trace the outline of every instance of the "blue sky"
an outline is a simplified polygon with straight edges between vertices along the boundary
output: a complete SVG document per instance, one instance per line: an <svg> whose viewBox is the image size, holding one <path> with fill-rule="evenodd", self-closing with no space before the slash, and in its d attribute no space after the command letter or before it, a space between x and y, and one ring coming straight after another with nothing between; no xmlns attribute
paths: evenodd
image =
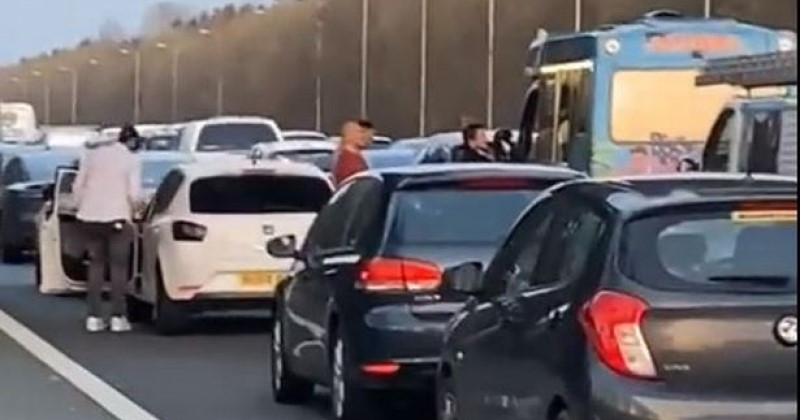
<svg viewBox="0 0 800 420"><path fill-rule="evenodd" d="M164 0L0 0L3 6L2 17L0 21L0 65L13 63L23 56L29 56L58 47L73 46L86 37L95 37L102 24L112 18L125 27L129 34L138 32L146 9ZM189 5L199 10L208 9L230 3L240 4L248 2L242 0L177 0L169 2ZM250 1L254 3L267 3L264 1Z"/></svg>

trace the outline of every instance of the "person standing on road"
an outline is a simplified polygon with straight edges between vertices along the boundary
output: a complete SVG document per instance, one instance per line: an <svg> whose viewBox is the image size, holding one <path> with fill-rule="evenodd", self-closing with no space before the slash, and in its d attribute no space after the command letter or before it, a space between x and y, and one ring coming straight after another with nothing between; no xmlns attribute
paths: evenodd
<svg viewBox="0 0 800 420"><path fill-rule="evenodd" d="M132 328L127 320L126 289L129 275L130 241L134 238L131 220L140 200L140 163L130 149L130 145L139 137L132 125L126 125L122 130L117 141L104 139L88 144L81 158L73 189L78 205L77 219L82 222L90 260L89 264L87 293L88 315L85 328L90 332L98 332L106 329L108 325L103 314L103 292L107 271L110 275L111 318L110 327L113 332L127 332Z"/></svg>
<svg viewBox="0 0 800 420"><path fill-rule="evenodd" d="M463 144L454 148L453 153L453 160L457 162L491 162L495 161L491 148L486 126L478 123L472 123L465 126L462 132Z"/></svg>
<svg viewBox="0 0 800 420"><path fill-rule="evenodd" d="M334 182L337 187L345 180L349 177L357 173L368 169L368 166L363 156L362 151L368 147L372 139L374 131L374 126L369 121L363 120L349 121L344 124L342 129L340 146L333 167L332 173Z"/></svg>

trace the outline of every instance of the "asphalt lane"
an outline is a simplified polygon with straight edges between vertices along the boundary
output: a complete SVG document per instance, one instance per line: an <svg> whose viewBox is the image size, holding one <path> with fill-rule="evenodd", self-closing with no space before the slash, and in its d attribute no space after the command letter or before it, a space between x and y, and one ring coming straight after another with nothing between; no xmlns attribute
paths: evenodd
<svg viewBox="0 0 800 420"><path fill-rule="evenodd" d="M148 327L137 325L133 332L125 334L87 334L83 329L85 306L81 297L42 296L35 291L33 268L28 265L0 265L0 308L71 359L119 391L136 404L161 420L320 420L329 418L326 391L318 391L318 397L310 405L298 407L278 405L272 401L269 372L270 320L265 316L201 318L192 334L178 337L161 337ZM430 406L402 398L393 398L379 420L426 420L433 417ZM0 390L14 385L9 378L0 373ZM60 402L54 393L53 403L69 411L69 404ZM0 403L0 419L7 419ZM93 420L97 417L85 416L80 420ZM39 420L35 417L21 417L26 420ZM52 418L71 420L69 416Z"/></svg>
<svg viewBox="0 0 800 420"><path fill-rule="evenodd" d="M160 337L144 326L128 334L88 334L83 331L84 304L80 298L41 296L33 289L33 269L28 266L0 266L0 308L72 359L158 418L166 420L257 420L312 420L325 419L327 410L323 394L310 407L288 407L276 405L271 399L268 362L269 336L269 320L264 317L232 318L216 318L203 320L193 334L180 337ZM10 377L0 374L0 388L5 389L13 385ZM0 407L0 418L6 418L2 409Z"/></svg>
<svg viewBox="0 0 800 420"><path fill-rule="evenodd" d="M34 357L8 336L0 332L0 390L0 418L7 419L46 420L112 420L113 417L61 377Z"/></svg>

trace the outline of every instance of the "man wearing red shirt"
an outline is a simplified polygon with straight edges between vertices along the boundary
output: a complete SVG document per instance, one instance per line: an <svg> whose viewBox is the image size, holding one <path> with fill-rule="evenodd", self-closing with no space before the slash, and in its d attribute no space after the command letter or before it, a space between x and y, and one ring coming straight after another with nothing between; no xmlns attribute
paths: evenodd
<svg viewBox="0 0 800 420"><path fill-rule="evenodd" d="M372 137L373 130L373 126L369 121L363 120L345 122L342 129L340 146L333 169L332 173L334 181L337 187L345 180L356 173L369 169L361 151L368 147Z"/></svg>

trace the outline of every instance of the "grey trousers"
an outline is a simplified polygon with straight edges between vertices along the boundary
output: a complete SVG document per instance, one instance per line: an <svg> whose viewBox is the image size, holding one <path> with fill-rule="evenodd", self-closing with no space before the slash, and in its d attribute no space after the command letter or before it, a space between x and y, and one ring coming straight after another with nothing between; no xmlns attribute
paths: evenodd
<svg viewBox="0 0 800 420"><path fill-rule="evenodd" d="M121 230L113 223L84 222L85 235L89 257L89 263L87 293L88 316L103 317L103 293L106 282L106 274L109 273L111 309L111 316L127 316L126 299L126 288L128 280L132 234L132 227L127 223L122 223Z"/></svg>

